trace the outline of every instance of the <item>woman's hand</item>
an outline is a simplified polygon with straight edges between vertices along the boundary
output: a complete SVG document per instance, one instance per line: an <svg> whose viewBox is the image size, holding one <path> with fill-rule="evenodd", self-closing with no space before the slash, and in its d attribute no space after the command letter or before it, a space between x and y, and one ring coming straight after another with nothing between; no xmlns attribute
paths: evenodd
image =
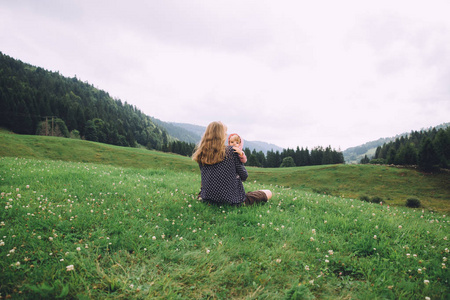
<svg viewBox="0 0 450 300"><path fill-rule="evenodd" d="M245 153L239 148L240 147L234 146L232 147L235 152L239 154L239 156L241 156Z"/></svg>

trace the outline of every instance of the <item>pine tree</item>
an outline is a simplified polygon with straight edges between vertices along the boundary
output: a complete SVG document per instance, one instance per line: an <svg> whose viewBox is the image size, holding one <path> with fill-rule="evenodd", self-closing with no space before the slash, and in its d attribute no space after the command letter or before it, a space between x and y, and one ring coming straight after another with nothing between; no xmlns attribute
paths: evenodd
<svg viewBox="0 0 450 300"><path fill-rule="evenodd" d="M436 152L430 138L426 138L422 143L418 157L418 164L420 169L424 171L430 171L434 170L436 165L439 163Z"/></svg>

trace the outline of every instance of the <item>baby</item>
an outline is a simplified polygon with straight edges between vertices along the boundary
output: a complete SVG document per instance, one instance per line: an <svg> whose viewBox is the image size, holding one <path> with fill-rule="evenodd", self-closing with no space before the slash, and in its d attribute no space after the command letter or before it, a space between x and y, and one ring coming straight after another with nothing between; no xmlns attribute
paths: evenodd
<svg viewBox="0 0 450 300"><path fill-rule="evenodd" d="M247 158L243 150L243 141L239 135L235 133L234 133L230 135L228 139L228 145L233 147L234 151L238 153L239 155L240 160L242 163L246 163L247 162Z"/></svg>

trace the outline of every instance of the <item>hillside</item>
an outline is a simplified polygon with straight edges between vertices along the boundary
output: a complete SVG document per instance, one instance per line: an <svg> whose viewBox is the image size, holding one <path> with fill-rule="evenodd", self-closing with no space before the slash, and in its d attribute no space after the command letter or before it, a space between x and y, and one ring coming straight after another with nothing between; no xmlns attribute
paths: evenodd
<svg viewBox="0 0 450 300"><path fill-rule="evenodd" d="M200 141L201 137L205 130L205 127L195 125L167 122L162 121L156 118L152 118L153 122L166 129L169 135L180 141L197 144Z"/></svg>
<svg viewBox="0 0 450 300"><path fill-rule="evenodd" d="M413 197L418 198L428 208L440 211L450 211L450 173L425 174L412 169L370 165L326 165L320 166L285 168L259 168L247 167L251 180L270 185L276 185L305 190L322 194L357 198L364 195L381 197L386 204L404 206L406 198ZM0 157L18 157L92 163L135 168L167 169L191 172L199 177L198 166L188 157L143 149L120 147L87 141L50 137L10 134L6 131L0 131Z"/></svg>
<svg viewBox="0 0 450 300"><path fill-rule="evenodd" d="M29 134L52 135L69 137L69 136L116 145L133 147L141 145L150 149L159 149L171 140L164 128L154 124L150 117L141 112L138 108L118 99L114 99L106 92L76 78L67 78L56 72L51 72L14 59L0 52L0 127L4 127L21 134Z"/></svg>
<svg viewBox="0 0 450 300"><path fill-rule="evenodd" d="M359 163L366 154L370 159L375 154L376 148L385 144L396 140L402 137L407 137L412 133L403 133L392 137L381 138L377 140L368 142L358 146L348 148L343 151L344 158L346 163ZM433 129L433 128L437 130L441 129L445 129L450 127L450 123L445 123L434 127L426 128L421 129L420 131L429 131Z"/></svg>

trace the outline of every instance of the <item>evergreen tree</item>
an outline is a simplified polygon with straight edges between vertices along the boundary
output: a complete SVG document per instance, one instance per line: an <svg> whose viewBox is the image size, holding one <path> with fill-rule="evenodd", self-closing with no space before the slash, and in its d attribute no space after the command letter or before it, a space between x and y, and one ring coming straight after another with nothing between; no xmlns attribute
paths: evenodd
<svg viewBox="0 0 450 300"><path fill-rule="evenodd" d="M281 162L280 154L279 151L274 152L273 150L267 152L266 167L272 168L276 168L280 166Z"/></svg>
<svg viewBox="0 0 450 300"><path fill-rule="evenodd" d="M88 120L85 127L85 139L91 141L98 142L97 129L93 120Z"/></svg>
<svg viewBox="0 0 450 300"><path fill-rule="evenodd" d="M361 159L360 164L367 164L371 161L370 160L366 154L364 157L364 158Z"/></svg>
<svg viewBox="0 0 450 300"><path fill-rule="evenodd" d="M436 151L437 158L439 162L439 166L443 168L448 168L450 164L450 128L449 126L446 130L443 129L439 129L433 141L433 145Z"/></svg>
<svg viewBox="0 0 450 300"><path fill-rule="evenodd" d="M264 153L261 151L260 151L255 154L259 165L261 167L265 167L266 165L266 159Z"/></svg>
<svg viewBox="0 0 450 300"><path fill-rule="evenodd" d="M389 148L387 155L387 157L386 159L388 164L393 164L395 163L396 151L396 146L395 144L393 145Z"/></svg>
<svg viewBox="0 0 450 300"><path fill-rule="evenodd" d="M258 161L257 154L256 156L256 152L254 149L253 151L249 157L247 157L247 163L245 163L249 166L261 167L259 166L261 166L259 162Z"/></svg>
<svg viewBox="0 0 450 300"><path fill-rule="evenodd" d="M420 169L424 171L431 171L435 169L435 167L439 162L437 155L432 142L430 138L426 138L422 143L418 157L418 164Z"/></svg>
<svg viewBox="0 0 450 300"><path fill-rule="evenodd" d="M416 165L417 163L417 153L415 147L413 143L406 143L402 145L401 145L398 152L397 153L395 159L395 164L400 165Z"/></svg>
<svg viewBox="0 0 450 300"><path fill-rule="evenodd" d="M323 153L322 160L322 165L330 164L334 163L333 161L333 157L331 147L332 146L328 146Z"/></svg>
<svg viewBox="0 0 450 300"><path fill-rule="evenodd" d="M323 157L324 153L323 147L319 146L314 148L311 150L310 158L311 156L311 165L321 165L323 161Z"/></svg>

